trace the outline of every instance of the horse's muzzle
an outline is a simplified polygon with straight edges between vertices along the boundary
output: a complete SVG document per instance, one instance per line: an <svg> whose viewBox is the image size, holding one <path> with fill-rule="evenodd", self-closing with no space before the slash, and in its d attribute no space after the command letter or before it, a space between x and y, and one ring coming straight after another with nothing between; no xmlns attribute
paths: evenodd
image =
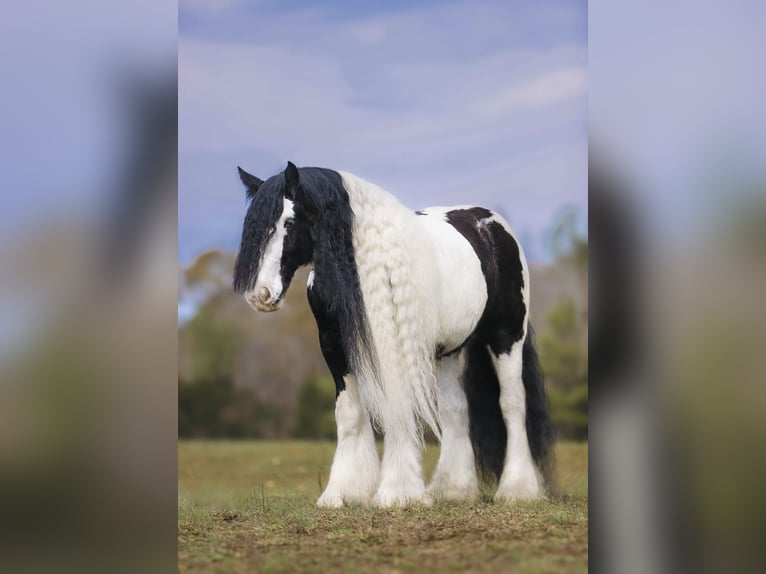
<svg viewBox="0 0 766 574"><path fill-rule="evenodd" d="M257 311L266 312L272 312L278 310L281 305L281 297L274 297L269 288L262 285L256 292L246 294L246 299L249 305Z"/></svg>
<svg viewBox="0 0 766 574"><path fill-rule="evenodd" d="M277 300L276 302L269 304L265 304L258 302L250 305L258 311L263 312L273 312L279 310L281 301Z"/></svg>

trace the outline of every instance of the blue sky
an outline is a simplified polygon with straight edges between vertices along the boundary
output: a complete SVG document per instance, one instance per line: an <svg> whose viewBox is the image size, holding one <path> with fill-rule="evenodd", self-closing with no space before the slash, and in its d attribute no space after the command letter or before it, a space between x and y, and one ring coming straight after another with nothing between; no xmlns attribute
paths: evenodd
<svg viewBox="0 0 766 574"><path fill-rule="evenodd" d="M3 181L0 241L7 243L48 216L89 214L109 205L114 168L120 165L126 120L119 76L133 69L163 74L178 55L180 70L180 123L179 258L186 263L202 249L217 246L236 248L245 203L234 168L237 163L263 176L279 171L286 161L349 169L390 189L412 206L470 201L503 208L532 256L544 256L542 234L561 205L575 205L583 214L586 201L586 96L591 141L635 188L657 236L693 225L702 211L719 209L715 201L701 200L717 177L742 170L762 175L766 161L766 75L760 73L766 3L749 0L692 1L630 0L623 2L591 0L587 25L585 2L418 3L404 2L241 2L234 0L181 0L181 6L155 0L110 3L44 0L5 6L0 23L0 62L3 70L3 105L0 109L0 163ZM586 34L588 45L587 97L585 93Z"/></svg>
<svg viewBox="0 0 766 574"><path fill-rule="evenodd" d="M766 20L766 3L755 0L698 1L632 0L627 2L589 1L589 127L592 146L630 186L650 228L649 233L665 249L669 240L696 230L708 233L709 221L736 202L732 181L748 177L766 181L766 79L762 62L766 47L763 24Z"/></svg>
<svg viewBox="0 0 766 574"><path fill-rule="evenodd" d="M95 2L91 0L36 0L32 2L5 3L0 10L0 69L2 73L2 105L0 109L0 172L3 184L0 211L0 241L13 240L14 236L52 215L60 219L63 215L89 218L100 215L113 198L114 173L124 162L126 134L131 130L125 125L127 104L126 85L134 80L166 75L175 63L177 35L177 7L175 3L152 0L132 0L128 2Z"/></svg>
<svg viewBox="0 0 766 574"><path fill-rule="evenodd" d="M511 222L532 260L546 258L544 235L562 207L575 207L585 228L587 211L587 2L338 2L181 0L179 15L179 261L186 264L202 250L213 247L237 248L245 207L244 194L236 174L237 164L264 178L282 170L286 161L347 170L382 185L414 209L425 206L473 203L501 210Z"/></svg>

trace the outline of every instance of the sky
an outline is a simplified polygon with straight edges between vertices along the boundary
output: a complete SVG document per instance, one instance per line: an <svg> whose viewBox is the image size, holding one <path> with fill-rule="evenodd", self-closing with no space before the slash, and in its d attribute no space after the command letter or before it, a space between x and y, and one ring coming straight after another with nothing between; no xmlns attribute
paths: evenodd
<svg viewBox="0 0 766 574"><path fill-rule="evenodd" d="M236 249L245 208L244 194L236 174L236 164L264 178L282 170L286 161L349 170L390 190L414 209L429 205L475 203L498 209L510 220L531 261L547 259L545 235L558 213L569 205L578 211L583 230L587 224L587 136L595 152L627 179L660 247L681 230L708 230L703 215L736 204L725 181L742 175L766 182L766 75L761 72L766 39L762 32L766 3L755 0L625 0L490 2L332 2L205 0L111 2L40 0L5 4L0 9L0 67L4 78L0 114L0 248L13 250L48 221L101 213L112 206L130 128L126 107L134 79L163 78L179 62L179 185L178 260L184 265L208 247Z"/></svg>
<svg viewBox="0 0 766 574"><path fill-rule="evenodd" d="M499 210L510 222L531 260L544 260L549 257L545 236L561 210L576 209L584 233L587 223L587 2L466 1L446 2L334 2L181 0L179 10L179 262L186 265L207 248L237 248L246 206L244 192L237 176L236 165L264 179L284 169L286 162L346 170L382 186L413 209L434 205L476 204Z"/></svg>
<svg viewBox="0 0 766 574"><path fill-rule="evenodd" d="M766 159L766 75L760 72L766 4L757 0L677 1L643 0L575 2L326 2L206 0L108 2L39 0L0 8L0 61L3 72L3 104L0 108L0 169L3 181L0 210L0 242L5 246L49 217L88 213L110 204L111 177L124 152L126 81L134 69L162 75L178 60L180 71L179 261L186 262L210 246L236 249L245 204L234 166L240 165L264 178L279 171L287 161L346 169L386 187L411 206L470 202L500 208L512 223L531 258L545 258L544 233L560 208L572 204L586 218L586 139L632 183L659 240L699 220L699 210L716 210L727 194L704 197L714 180L733 172L763 175Z"/></svg>
<svg viewBox="0 0 766 574"><path fill-rule="evenodd" d="M175 65L177 34L177 6L175 2L142 0L100 2L96 0L37 0L30 2L7 2L0 6L0 65L2 84L0 115L0 173L2 177L0 213L0 242L13 241L18 233L27 233L47 217L100 215L113 199L113 175L122 165L131 126L126 124L131 93L138 81L167 77Z"/></svg>
<svg viewBox="0 0 766 574"><path fill-rule="evenodd" d="M709 233L709 222L740 201L733 183L747 179L766 181L766 79L762 62L766 47L763 24L766 20L766 3L756 0L680 0L672 2L661 0L632 0L624 2L593 0L589 1L589 74L588 81L589 133L592 150L630 187L648 234L661 250L682 236Z"/></svg>

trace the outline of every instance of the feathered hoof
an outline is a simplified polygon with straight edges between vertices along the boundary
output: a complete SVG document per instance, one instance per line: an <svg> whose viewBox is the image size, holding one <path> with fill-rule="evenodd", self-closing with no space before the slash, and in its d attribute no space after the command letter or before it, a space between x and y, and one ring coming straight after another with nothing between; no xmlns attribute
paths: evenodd
<svg viewBox="0 0 766 574"><path fill-rule="evenodd" d="M361 492L354 490L347 490L344 494L342 490L334 489L330 491L326 490L317 501L317 506L322 507L338 508L347 505L352 504L369 505L372 497L369 491Z"/></svg>
<svg viewBox="0 0 766 574"><path fill-rule="evenodd" d="M480 498L480 492L477 485L447 485L442 484L438 485L430 485L426 492L426 496L430 499L436 501L459 502L474 502Z"/></svg>
<svg viewBox="0 0 766 574"><path fill-rule="evenodd" d="M396 489L380 488L373 498L373 505L383 508L405 507L409 506L420 505L428 506L432 505L433 501L426 493L423 488L417 489L408 489L402 488Z"/></svg>
<svg viewBox="0 0 766 574"><path fill-rule="evenodd" d="M536 483L521 483L516 485L505 486L501 485L498 489L494 496L494 500L497 502L507 503L522 502L538 500L545 498L543 489Z"/></svg>
<svg viewBox="0 0 766 574"><path fill-rule="evenodd" d="M344 503L343 498L337 493L330 493L326 491L319 497L316 503L318 507L327 508L339 508L343 507Z"/></svg>

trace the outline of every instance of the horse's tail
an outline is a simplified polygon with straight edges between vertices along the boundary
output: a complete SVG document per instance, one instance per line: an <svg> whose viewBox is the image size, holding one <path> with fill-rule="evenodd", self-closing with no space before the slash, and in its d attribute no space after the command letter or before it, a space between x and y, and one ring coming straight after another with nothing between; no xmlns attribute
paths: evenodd
<svg viewBox="0 0 766 574"><path fill-rule="evenodd" d="M484 479L493 482L499 481L504 466L507 444L507 429L499 403L500 383L486 342L474 337L467 345L464 384L468 401L470 436L479 470ZM539 363L532 329L530 324L522 349L522 379L525 392L526 428L530 452L547 490L552 490L554 433L549 413L542 369Z"/></svg>
<svg viewBox="0 0 766 574"><path fill-rule="evenodd" d="M546 490L551 491L554 487L553 483L554 455L553 448L555 440L555 435L550 416L547 396L545 390L544 375L539 361L534 339L534 332L530 323L528 327L522 351L522 377L525 393L526 417L526 427L529 446L533 460L543 479Z"/></svg>
<svg viewBox="0 0 766 574"><path fill-rule="evenodd" d="M490 482L499 481L504 465L507 440L507 430L499 403L500 389L499 380L486 343L477 337L472 337L467 344L466 349L464 379L464 386L467 398L469 415L469 432L478 468L482 478Z"/></svg>

